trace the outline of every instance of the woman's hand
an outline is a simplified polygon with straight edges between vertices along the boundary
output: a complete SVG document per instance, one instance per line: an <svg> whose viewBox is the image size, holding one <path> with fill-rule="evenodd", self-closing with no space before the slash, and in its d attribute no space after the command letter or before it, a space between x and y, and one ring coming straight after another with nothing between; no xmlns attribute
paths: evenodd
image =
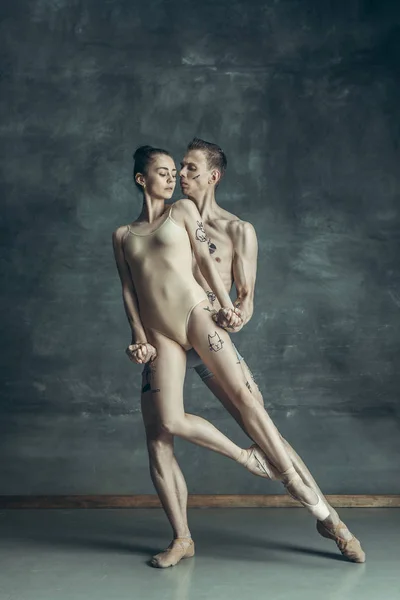
<svg viewBox="0 0 400 600"><path fill-rule="evenodd" d="M143 364L156 359L157 357L157 352L155 347L148 343L136 343L128 346L125 352L131 361L137 364Z"/></svg>
<svg viewBox="0 0 400 600"><path fill-rule="evenodd" d="M243 323L241 312L239 308L235 307L236 308L222 308L215 314L213 316L214 321L221 327L231 332L237 331L242 327Z"/></svg>

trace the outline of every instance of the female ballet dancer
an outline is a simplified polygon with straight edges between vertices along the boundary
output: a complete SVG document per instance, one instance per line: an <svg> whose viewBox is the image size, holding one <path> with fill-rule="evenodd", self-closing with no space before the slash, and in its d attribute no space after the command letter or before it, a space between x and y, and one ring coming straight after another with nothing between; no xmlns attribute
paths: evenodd
<svg viewBox="0 0 400 600"><path fill-rule="evenodd" d="M317 520L329 527L331 518L328 508L316 491L306 485L295 470L278 432L263 406L256 401L244 382L237 365L237 356L227 332L216 324L208 297L194 277L192 271L192 251L202 273L222 306L220 311L231 328L237 327L241 322L240 311L234 307L210 256L205 233L197 207L189 200L180 200L166 209L165 200L171 198L175 186L176 170L173 160L167 151L143 146L135 152L135 182L143 191L143 207L139 218L132 224L118 228L113 234L114 252L123 290L124 303L132 331L132 342L127 351L131 358L139 364L150 363L144 373L143 389L152 394L162 428L167 432L218 452L235 460L257 475L282 481L289 494L302 503ZM186 364L186 351L191 348L195 350L220 383L239 412L247 432L256 443L248 449L241 449L205 419L185 413L183 403L183 386ZM346 542L346 556L358 563L366 559L357 539L353 537ZM194 543L189 537L175 540L182 558L194 555Z"/></svg>

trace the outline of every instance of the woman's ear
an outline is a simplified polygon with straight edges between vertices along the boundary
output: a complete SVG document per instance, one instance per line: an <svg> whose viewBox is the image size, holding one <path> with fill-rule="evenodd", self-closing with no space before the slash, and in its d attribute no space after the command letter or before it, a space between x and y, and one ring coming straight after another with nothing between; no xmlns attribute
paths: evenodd
<svg viewBox="0 0 400 600"><path fill-rule="evenodd" d="M137 173L135 177L135 181L144 188L145 188L145 181L143 175L141 173Z"/></svg>

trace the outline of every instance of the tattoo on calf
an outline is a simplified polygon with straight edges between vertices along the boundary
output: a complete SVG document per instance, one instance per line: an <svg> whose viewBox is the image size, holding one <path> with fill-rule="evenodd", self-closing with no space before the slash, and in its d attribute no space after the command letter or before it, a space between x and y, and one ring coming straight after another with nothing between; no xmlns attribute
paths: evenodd
<svg viewBox="0 0 400 600"><path fill-rule="evenodd" d="M217 352L223 348L224 341L221 338L217 332L216 330L212 337L209 333L208 335L208 339L209 347L210 351L214 351Z"/></svg>
<svg viewBox="0 0 400 600"><path fill-rule="evenodd" d="M206 242L207 240L207 236L202 222L201 221L197 221L198 228L196 229L195 236L198 241L202 242Z"/></svg>
<svg viewBox="0 0 400 600"><path fill-rule="evenodd" d="M250 385L248 381L246 381L246 385L250 392L252 392L251 386Z"/></svg>

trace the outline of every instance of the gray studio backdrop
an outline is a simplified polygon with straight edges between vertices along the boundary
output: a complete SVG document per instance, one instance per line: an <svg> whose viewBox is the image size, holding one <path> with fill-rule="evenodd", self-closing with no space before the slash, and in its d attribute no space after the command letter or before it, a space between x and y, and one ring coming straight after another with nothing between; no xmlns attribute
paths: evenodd
<svg viewBox="0 0 400 600"><path fill-rule="evenodd" d="M399 460L399 349L400 301L399 234L399 9L389 2L346 2L208 0L196 3L171 1L27 0L1 3L1 87L2 205L1 228L2 314L0 435L1 441L0 494L152 494L139 401L141 367L131 364L123 352L130 338L112 253L111 232L137 217L141 203L131 179L131 155L137 144L148 143L169 148L178 162L194 134L220 144L227 152L230 167L218 193L221 205L254 224L259 238L258 278L254 318L235 340L255 375L273 420L307 463L326 493L400 493ZM281 486L250 475L231 461L179 440L175 448L192 493L279 493ZM192 372L188 372L185 396L187 410L204 416L242 445L250 442Z"/></svg>

